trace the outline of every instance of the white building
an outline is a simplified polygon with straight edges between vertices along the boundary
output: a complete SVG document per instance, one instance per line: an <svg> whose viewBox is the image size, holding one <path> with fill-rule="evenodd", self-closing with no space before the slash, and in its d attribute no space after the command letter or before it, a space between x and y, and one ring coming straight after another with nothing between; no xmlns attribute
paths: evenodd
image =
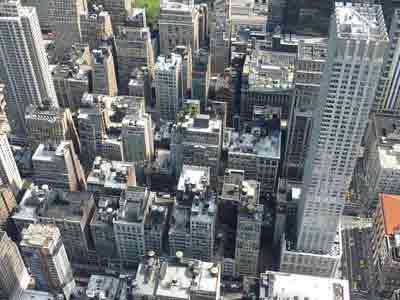
<svg viewBox="0 0 400 300"><path fill-rule="evenodd" d="M6 83L7 95L7 114L11 130L16 134L23 137L25 133L25 110L30 104L41 105L44 101L48 101L54 106L58 106L56 95L51 76L45 51L38 18L35 9L31 7L22 7L19 1L1 1L0 6L0 77Z"/></svg>
<svg viewBox="0 0 400 300"><path fill-rule="evenodd" d="M321 82L320 97L313 126L311 141L305 164L304 181L301 198L298 207L298 218L296 250L300 253L306 252L308 263L312 268L308 274L322 274L321 265L318 261L327 255L331 255L333 260L341 252L336 249L341 244L337 234L340 230L339 221L345 202L345 196L349 186L360 149L361 140L365 131L371 107L373 103L384 52L387 45L387 37L381 6L365 6L337 3L332 21L330 31L328 57ZM286 262L293 253L287 252L284 246L281 259L281 265ZM303 265L305 258L298 256L293 264ZM327 272L328 276L334 272ZM332 266L337 264L332 262Z"/></svg>
<svg viewBox="0 0 400 300"><path fill-rule="evenodd" d="M6 232L0 230L0 257L3 257L0 261L0 299L16 300L20 299L21 294L27 287L30 280L30 277L23 261L20 253L17 246L8 236Z"/></svg>
<svg viewBox="0 0 400 300"><path fill-rule="evenodd" d="M289 300L304 299L323 300L327 299L344 300L350 300L349 284L347 280L334 279L285 273L268 271L266 273L262 273L260 277L260 300Z"/></svg>
<svg viewBox="0 0 400 300"><path fill-rule="evenodd" d="M157 112L159 113L162 120L171 121L175 120L177 114L180 110L182 105L182 95L183 91L182 82L182 59L180 55L172 53L170 57L159 56L155 68L155 75L156 97Z"/></svg>
<svg viewBox="0 0 400 300"><path fill-rule="evenodd" d="M25 262L35 280L36 286L39 290L49 291L63 294L67 300L70 298L72 292L75 287L75 283L72 271L61 237L59 229L53 225L32 224L22 231L22 239L20 243L21 252Z"/></svg>
<svg viewBox="0 0 400 300"><path fill-rule="evenodd" d="M15 195L22 186L22 180L18 169L15 160L13 153L10 146L6 135L0 135L0 184L9 184Z"/></svg>

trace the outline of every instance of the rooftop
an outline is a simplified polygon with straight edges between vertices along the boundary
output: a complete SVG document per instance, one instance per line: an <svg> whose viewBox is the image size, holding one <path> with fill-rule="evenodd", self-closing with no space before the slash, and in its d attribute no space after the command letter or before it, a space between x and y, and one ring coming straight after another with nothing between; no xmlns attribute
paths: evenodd
<svg viewBox="0 0 400 300"><path fill-rule="evenodd" d="M279 299L292 300L306 300L310 299L315 300L323 300L327 299L336 300L350 300L349 289L349 284L347 280L343 280L332 278L328 278L312 276L284 273L269 271L261 275L260 282L260 300L267 300Z"/></svg>
<svg viewBox="0 0 400 300"><path fill-rule="evenodd" d="M166 72L175 71L176 67L176 66L181 64L181 56L173 53L171 53L171 55L167 57L163 56L159 56L156 63L155 67L156 73L159 72Z"/></svg>
<svg viewBox="0 0 400 300"><path fill-rule="evenodd" d="M210 170L208 167L204 167L189 165L183 165L182 169L177 188L178 191L185 192L189 188L193 191L201 191L205 189L210 183Z"/></svg>
<svg viewBox="0 0 400 300"><path fill-rule="evenodd" d="M117 189L124 190L128 186L136 184L135 167L133 163L117 161L112 161L102 158L98 156L94 161L92 169L87 178L87 182L88 186L91 185L103 186L105 188Z"/></svg>
<svg viewBox="0 0 400 300"><path fill-rule="evenodd" d="M390 169L395 170L393 169L399 170L400 168L400 140L399 143L394 144L386 146L378 146L378 152L380 164L383 169Z"/></svg>
<svg viewBox="0 0 400 300"><path fill-rule="evenodd" d="M400 195L384 194L383 192L379 197L380 199L382 210L384 221L384 227L386 235L393 235L395 231L400 225Z"/></svg>
<svg viewBox="0 0 400 300"><path fill-rule="evenodd" d="M180 124L178 125L185 129L194 133L198 132L205 133L212 133L219 134L221 130L222 126L222 122L221 120L216 118L212 118L207 114L197 114L193 116L189 115L191 114L186 114L184 118L185 119L178 123Z"/></svg>
<svg viewBox="0 0 400 300"><path fill-rule="evenodd" d="M367 39L379 41L385 41L388 39L381 6L379 5L364 5L348 3L344 4L337 1L335 10L338 35L341 38L363 39Z"/></svg>
<svg viewBox="0 0 400 300"><path fill-rule="evenodd" d="M243 69L243 76L248 76L248 90L280 90L291 89L293 85L294 69L292 65L287 66L283 65L278 65L268 51L253 51L252 55L247 55Z"/></svg>
<svg viewBox="0 0 400 300"><path fill-rule="evenodd" d="M20 247L40 248L47 249L51 249L56 246L57 243L60 236L59 228L54 225L30 224L28 228L23 229L22 234L22 239L20 243Z"/></svg>
<svg viewBox="0 0 400 300"><path fill-rule="evenodd" d="M54 145L48 144L40 144L37 148L32 157L32 161L37 161L48 162L50 163L55 161L56 160L64 157L64 150L65 146L70 144L70 141L62 141L55 147Z"/></svg>
<svg viewBox="0 0 400 300"><path fill-rule="evenodd" d="M28 289L26 290L24 290L19 300L55 300L55 298L53 294L44 291L40 291Z"/></svg>
<svg viewBox="0 0 400 300"><path fill-rule="evenodd" d="M133 291L133 295L140 295L180 299L191 299L194 294L205 294L209 297L215 298L219 295L220 283L221 266L217 264L195 260L182 258L178 261L172 259L168 261L161 261L157 258L153 256L145 259L144 263L140 264L138 270L136 277L136 285Z"/></svg>
<svg viewBox="0 0 400 300"><path fill-rule="evenodd" d="M89 281L88 286L86 290L86 294L89 299L94 299L113 300L115 299L118 291L119 283L119 279L109 276L95 275L91 275Z"/></svg>
<svg viewBox="0 0 400 300"><path fill-rule="evenodd" d="M281 149L281 131L277 129L272 131L267 135L261 127L253 127L250 132L239 132L232 130L227 130L226 133L224 143L230 153L239 153L245 155L251 155L275 159L280 159Z"/></svg>

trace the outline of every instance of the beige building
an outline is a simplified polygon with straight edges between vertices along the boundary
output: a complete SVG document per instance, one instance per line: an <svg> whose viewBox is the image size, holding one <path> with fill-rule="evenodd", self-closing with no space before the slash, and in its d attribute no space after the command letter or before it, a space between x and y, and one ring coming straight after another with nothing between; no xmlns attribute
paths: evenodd
<svg viewBox="0 0 400 300"><path fill-rule="evenodd" d="M72 115L69 109L46 107L38 107L30 106L27 110L25 117L27 128L27 141L31 149L35 150L40 143L55 143L57 144L64 140L70 140L73 144L75 152L78 154L80 153L80 146L79 137L73 121Z"/></svg>
<svg viewBox="0 0 400 300"><path fill-rule="evenodd" d="M0 230L6 230L8 226L8 221L17 205L16 199L12 191L9 186L5 185L1 186L0 187Z"/></svg>
<svg viewBox="0 0 400 300"><path fill-rule="evenodd" d="M160 10L159 28L160 42L160 52L165 55L169 55L176 46L188 46L195 52L199 47L199 12L197 7L189 6L181 3L173 2L168 2L161 5Z"/></svg>
<svg viewBox="0 0 400 300"><path fill-rule="evenodd" d="M111 47L106 46L98 49L92 50L92 64L93 68L92 75L92 85L93 93L106 95L113 96L117 96L118 92L117 81L115 71L114 60Z"/></svg>

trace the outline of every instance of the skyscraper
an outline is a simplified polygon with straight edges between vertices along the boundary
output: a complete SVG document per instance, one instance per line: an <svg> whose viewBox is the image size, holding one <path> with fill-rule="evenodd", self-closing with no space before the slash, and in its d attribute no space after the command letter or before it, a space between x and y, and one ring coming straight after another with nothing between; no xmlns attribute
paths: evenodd
<svg viewBox="0 0 400 300"><path fill-rule="evenodd" d="M298 230L297 249L308 252L329 253L335 240L339 218L344 208L345 194L348 188L360 148L360 144L367 124L370 110L372 106L385 51L388 41L382 10L380 6L366 6L337 3L331 23L327 64L323 74L320 92L320 100L317 105L316 116L312 133L310 147L305 164L303 190L298 212Z"/></svg>
<svg viewBox="0 0 400 300"><path fill-rule="evenodd" d="M15 194L22 186L22 180L18 169L11 149L6 135L0 135L0 184L9 184Z"/></svg>
<svg viewBox="0 0 400 300"><path fill-rule="evenodd" d="M54 3L52 4L51 15L53 25L53 29L55 33L56 43L56 53L58 57L63 57L65 49L70 48L73 43L80 42L82 38L80 17L87 9L86 0L53 0Z"/></svg>
<svg viewBox="0 0 400 300"><path fill-rule="evenodd" d="M27 286L29 282L30 278L26 268L19 251L15 243L8 237L6 232L0 230L0 299L6 299L11 300L18 299L23 291Z"/></svg>
<svg viewBox="0 0 400 300"><path fill-rule="evenodd" d="M25 132L25 123L24 119L26 107L30 104L40 105L44 102L49 102L53 106L58 106L56 95L48 65L47 59L43 44L38 18L35 9L31 7L22 7L19 0L0 1L0 78L6 83L7 95L7 116L10 123L11 130L18 136L23 136Z"/></svg>
<svg viewBox="0 0 400 300"><path fill-rule="evenodd" d="M20 243L21 252L26 264L29 268L38 289L64 294L65 298L68 300L75 286L75 282L73 276L71 268L61 236L58 227L51 225L32 224L22 231L22 240Z"/></svg>

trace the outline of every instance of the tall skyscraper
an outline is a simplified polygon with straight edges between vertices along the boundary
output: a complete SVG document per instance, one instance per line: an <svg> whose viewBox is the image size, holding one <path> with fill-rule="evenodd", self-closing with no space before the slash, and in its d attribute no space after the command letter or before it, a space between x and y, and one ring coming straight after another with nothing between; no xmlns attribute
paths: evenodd
<svg viewBox="0 0 400 300"><path fill-rule="evenodd" d="M36 287L41 290L54 292L63 294L67 300L69 300L71 293L75 287L75 283L72 271L58 227L51 225L32 224L22 231L22 239L20 243L21 252L26 264L35 280Z"/></svg>
<svg viewBox="0 0 400 300"><path fill-rule="evenodd" d="M298 214L298 232L297 249L308 252L328 253L331 249L336 236L339 218L344 208L345 196L348 189L360 148L361 141L367 124L370 110L373 103L384 54L388 41L382 10L380 6L366 6L337 3L331 23L327 64L323 74L320 92L320 100L317 104L316 116L312 133L310 147L305 164L303 189Z"/></svg>
<svg viewBox="0 0 400 300"><path fill-rule="evenodd" d="M29 282L30 278L17 246L8 236L6 232L0 230L0 299L15 300L19 299L20 296L24 289L26 289Z"/></svg>
<svg viewBox="0 0 400 300"><path fill-rule="evenodd" d="M13 154L6 135L1 135L0 138L0 184L9 184L15 194L22 186L22 180L14 158Z"/></svg>
<svg viewBox="0 0 400 300"><path fill-rule="evenodd" d="M7 95L7 115L11 129L15 135L23 136L25 132L25 123L24 119L26 107L30 104L40 105L44 102L49 102L53 106L58 106L56 95L51 76L41 34L38 18L35 9L31 7L23 7L19 0L0 1L0 78L6 83Z"/></svg>
<svg viewBox="0 0 400 300"><path fill-rule="evenodd" d="M80 42L82 38L80 17L83 13L87 11L87 5L86 0L53 0L51 12L51 15L56 42L55 44L56 48L56 53L58 57L63 57L65 49L70 48L73 43Z"/></svg>

